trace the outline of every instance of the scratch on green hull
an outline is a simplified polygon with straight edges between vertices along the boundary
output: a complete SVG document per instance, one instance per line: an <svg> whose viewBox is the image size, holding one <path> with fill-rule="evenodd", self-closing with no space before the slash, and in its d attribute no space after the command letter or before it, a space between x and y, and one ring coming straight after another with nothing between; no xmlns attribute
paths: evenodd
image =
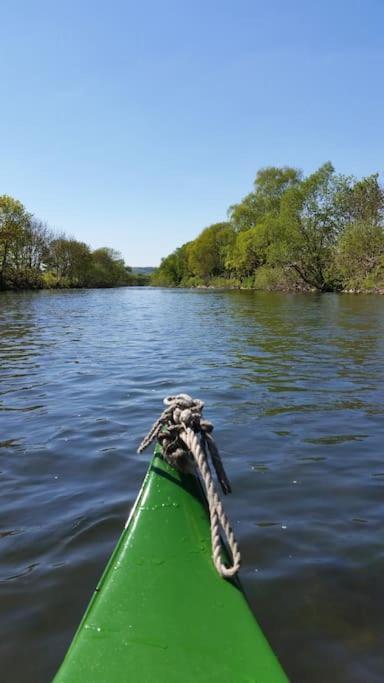
<svg viewBox="0 0 384 683"><path fill-rule="evenodd" d="M199 483L194 476L180 474L155 454L134 508L124 531L99 583L54 683L121 683L125 681L148 683L194 683L198 682L243 683L287 683L288 680L255 620L239 585L225 580L218 575L212 563L209 522Z"/></svg>

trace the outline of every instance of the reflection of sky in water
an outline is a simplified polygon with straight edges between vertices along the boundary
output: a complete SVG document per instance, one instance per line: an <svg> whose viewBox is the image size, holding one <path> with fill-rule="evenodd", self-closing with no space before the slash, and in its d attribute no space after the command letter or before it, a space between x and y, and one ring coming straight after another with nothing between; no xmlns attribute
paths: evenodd
<svg viewBox="0 0 384 683"><path fill-rule="evenodd" d="M50 680L117 538L144 473L147 457L135 454L137 444L160 409L163 395L183 390L205 399L235 492L225 501L240 538L244 558L243 581L256 615L294 682L381 683L384 673L381 651L384 629L380 608L383 596L382 563L384 463L383 450L384 298L364 296L298 296L244 292L178 291L123 289L5 294L0 296L0 468L2 480L0 599L8 634L0 643L0 656L13 681Z"/></svg>

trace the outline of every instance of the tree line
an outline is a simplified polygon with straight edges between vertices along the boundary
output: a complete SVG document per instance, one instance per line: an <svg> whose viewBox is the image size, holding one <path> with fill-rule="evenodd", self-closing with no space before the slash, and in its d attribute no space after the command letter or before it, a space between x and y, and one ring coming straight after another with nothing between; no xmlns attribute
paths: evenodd
<svg viewBox="0 0 384 683"><path fill-rule="evenodd" d="M259 169L254 182L254 190L228 209L228 220L205 228L194 240L185 244L163 259L150 280L153 285L174 287L207 286L227 286L274 290L321 291L384 291L384 189L380 183L378 173L360 179L336 173L332 164L328 162L306 178L300 170L290 167L270 167Z"/></svg>
<svg viewBox="0 0 384 683"><path fill-rule="evenodd" d="M143 275L133 273L131 268L125 264L119 252L107 247L92 250L87 244L67 236L63 233L58 234L51 230L41 221L28 212L21 202L7 195L1 195L0 200L0 290L15 289L30 289L62 287L109 287L148 284L149 278Z"/></svg>

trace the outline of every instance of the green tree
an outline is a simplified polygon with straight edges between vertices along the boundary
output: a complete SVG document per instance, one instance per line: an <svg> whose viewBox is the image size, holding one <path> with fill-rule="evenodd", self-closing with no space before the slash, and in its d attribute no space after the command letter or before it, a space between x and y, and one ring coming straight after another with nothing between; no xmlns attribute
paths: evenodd
<svg viewBox="0 0 384 683"><path fill-rule="evenodd" d="M268 221L264 220L259 222L256 226L238 233L235 240L227 261L227 269L234 273L241 278L248 277L254 274L255 270L266 262L268 246L270 238Z"/></svg>
<svg viewBox="0 0 384 683"><path fill-rule="evenodd" d="M247 195L241 202L230 207L229 212L229 216L232 224L236 231L247 230L255 226L269 214L275 216L279 214L282 198L287 190L298 185L301 178L301 172L297 169L290 167L266 167L258 171L254 183L254 191Z"/></svg>
<svg viewBox="0 0 384 683"><path fill-rule="evenodd" d="M357 180L351 176L337 175L329 162L307 177L303 177L299 170L289 167L280 168L272 167L261 169L257 174L253 191L240 202L229 208L230 223L219 223L207 228L194 240L164 259L152 280L153 284L180 285L239 277L246 285L272 289L314 289L325 291L341 289L348 282L382 282L382 237L384 218L384 191L376 174Z"/></svg>
<svg viewBox="0 0 384 683"><path fill-rule="evenodd" d="M6 194L0 197L0 289L15 288L62 287L113 286L136 284L147 284L148 277L133 274L131 269L126 265L118 252L108 248L98 249L92 253L88 245L73 238L69 238L64 234L53 234L44 223L28 213L22 203Z"/></svg>
<svg viewBox="0 0 384 683"><path fill-rule="evenodd" d="M196 275L206 283L208 283L210 277L215 277L224 275L226 271L226 265L233 244L235 239L235 233L231 224L227 222L215 224L203 230L196 240L191 243L188 250L188 267L192 275Z"/></svg>
<svg viewBox="0 0 384 683"><path fill-rule="evenodd" d="M13 287L18 288L38 288L43 286L42 270L45 257L47 253L47 247L49 240L49 229L41 222L31 217L23 228L19 231L17 240L15 240L10 253L12 264L12 273Z"/></svg>
<svg viewBox="0 0 384 683"><path fill-rule="evenodd" d="M165 258L163 258L159 267L151 276L151 284L159 286L170 287L176 287L181 285L187 279L190 274L188 266L188 252L190 243L186 243Z"/></svg>
<svg viewBox="0 0 384 683"><path fill-rule="evenodd" d="M345 179L341 176L336 176L332 164L326 163L295 187L288 189L282 198L280 215L276 221L272 244L269 250L269 263L286 266L294 270L305 285L320 291L329 291L337 286L332 268L332 252L341 230L340 208L337 196L344 189Z"/></svg>
<svg viewBox="0 0 384 683"><path fill-rule="evenodd" d="M345 288L360 289L367 289L384 286L384 232L382 226L371 222L356 221L348 226L340 238L335 256L335 262L340 276L340 280Z"/></svg>
<svg viewBox="0 0 384 683"><path fill-rule="evenodd" d="M46 261L47 267L53 271L59 286L66 286L77 287L86 286L89 278L90 269L92 265L92 261L91 252L89 246L72 238L67 238L64 234L51 240L49 244Z"/></svg>
<svg viewBox="0 0 384 683"><path fill-rule="evenodd" d="M68 248L68 241L65 236L62 234L54 238L50 242L46 261L47 267L53 271L58 281L59 282L69 275L70 263L70 256Z"/></svg>
<svg viewBox="0 0 384 683"><path fill-rule="evenodd" d="M380 185L378 173L356 180L352 178L340 191L338 200L338 204L345 223L349 225L356 222L376 226L383 224L384 214L384 188Z"/></svg>
<svg viewBox="0 0 384 683"><path fill-rule="evenodd" d="M127 271L126 266L119 252L110 248L105 247L92 251L91 260L91 266L89 278L89 285L96 287L110 287L127 285L130 281L131 273Z"/></svg>
<svg viewBox="0 0 384 683"><path fill-rule="evenodd" d="M19 252L24 244L25 231L30 224L31 216L26 210L22 203L6 194L0 197L0 289L5 289L9 286L15 286L17 282Z"/></svg>

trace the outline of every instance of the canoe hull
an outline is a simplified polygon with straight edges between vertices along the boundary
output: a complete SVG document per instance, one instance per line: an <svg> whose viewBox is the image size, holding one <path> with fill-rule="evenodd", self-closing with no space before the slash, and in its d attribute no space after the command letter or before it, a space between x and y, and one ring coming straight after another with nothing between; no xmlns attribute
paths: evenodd
<svg viewBox="0 0 384 683"><path fill-rule="evenodd" d="M138 681L152 683L187 683L207 681L225 683L288 683L286 677L254 618L238 582L225 580L218 575L211 559L210 532L205 502L198 480L194 476L177 473L159 455L155 455L126 527L99 583L54 683L120 683L124 681Z"/></svg>

